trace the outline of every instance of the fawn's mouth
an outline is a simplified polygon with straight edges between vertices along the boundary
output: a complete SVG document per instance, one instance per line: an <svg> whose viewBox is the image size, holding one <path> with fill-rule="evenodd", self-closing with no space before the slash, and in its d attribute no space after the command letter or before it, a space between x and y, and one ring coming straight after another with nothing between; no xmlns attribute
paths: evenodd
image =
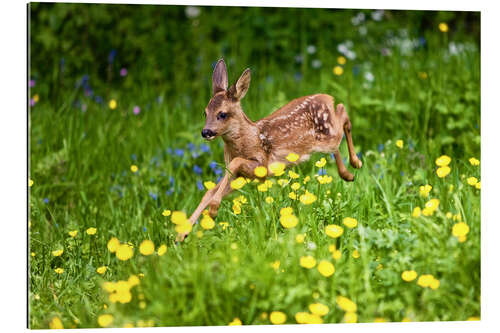
<svg viewBox="0 0 500 333"><path fill-rule="evenodd" d="M214 136L207 137L203 137L208 141L211 141L215 139L216 138L215 134Z"/></svg>

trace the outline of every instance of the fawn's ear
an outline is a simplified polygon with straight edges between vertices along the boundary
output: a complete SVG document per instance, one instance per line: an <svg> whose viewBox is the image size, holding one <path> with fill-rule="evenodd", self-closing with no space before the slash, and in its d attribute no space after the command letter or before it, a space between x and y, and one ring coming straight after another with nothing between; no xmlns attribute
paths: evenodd
<svg viewBox="0 0 500 333"><path fill-rule="evenodd" d="M250 69L248 67L241 75L239 79L229 88L229 94L234 98L238 100L242 99L246 94L249 88L251 77Z"/></svg>
<svg viewBox="0 0 500 333"><path fill-rule="evenodd" d="M220 59L217 63L214 69L212 80L213 95L221 91L226 91L228 86L228 77L227 72L226 65L223 59Z"/></svg>

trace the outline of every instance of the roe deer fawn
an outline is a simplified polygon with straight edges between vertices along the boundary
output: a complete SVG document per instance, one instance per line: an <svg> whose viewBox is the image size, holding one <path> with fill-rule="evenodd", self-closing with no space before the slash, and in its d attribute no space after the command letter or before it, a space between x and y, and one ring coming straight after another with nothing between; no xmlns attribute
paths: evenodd
<svg viewBox="0 0 500 333"><path fill-rule="evenodd" d="M224 140L224 158L227 171L225 175L215 187L207 191L189 220L193 225L207 206L212 217L216 216L222 198L232 191L229 181L239 176L255 178L254 169L259 166L268 167L268 175L272 175L269 165L275 162L280 162L286 165L291 163L285 158L292 152L297 154L301 157L295 163L306 161L312 152L334 153L340 177L347 181L353 181L354 177L346 168L338 151L344 132L347 140L350 163L354 168L361 168L362 163L355 154L351 133L351 123L343 105L339 103L335 110L333 97L325 94L319 94L301 97L290 102L267 117L255 122L251 121L243 111L240 102L247 92L250 82L250 70L246 69L235 83L228 88L228 77L225 63L222 58L216 65L212 77L213 95L206 108L206 124L200 135L210 141L219 136ZM182 241L187 234L180 234L177 239Z"/></svg>

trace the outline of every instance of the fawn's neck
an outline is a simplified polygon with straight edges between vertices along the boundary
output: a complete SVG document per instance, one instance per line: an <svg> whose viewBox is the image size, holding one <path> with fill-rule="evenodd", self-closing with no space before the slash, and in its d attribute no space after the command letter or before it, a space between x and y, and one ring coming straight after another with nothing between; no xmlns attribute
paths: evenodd
<svg viewBox="0 0 500 333"><path fill-rule="evenodd" d="M250 148L258 147L259 143L258 133L258 129L255 123L250 120L241 109L241 112L237 112L234 117L234 121L232 122L230 130L225 133L222 137L225 144L232 151L237 155L241 155L245 151Z"/></svg>

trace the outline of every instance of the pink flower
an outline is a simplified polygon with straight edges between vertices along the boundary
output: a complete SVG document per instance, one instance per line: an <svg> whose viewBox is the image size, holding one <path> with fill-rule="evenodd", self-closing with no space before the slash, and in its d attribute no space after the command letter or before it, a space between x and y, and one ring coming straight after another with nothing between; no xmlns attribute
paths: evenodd
<svg viewBox="0 0 500 333"><path fill-rule="evenodd" d="M126 68L122 68L120 71L120 76L124 77L126 76L128 72Z"/></svg>
<svg viewBox="0 0 500 333"><path fill-rule="evenodd" d="M141 110L139 106L134 106L133 111L134 114L137 115L141 112Z"/></svg>

